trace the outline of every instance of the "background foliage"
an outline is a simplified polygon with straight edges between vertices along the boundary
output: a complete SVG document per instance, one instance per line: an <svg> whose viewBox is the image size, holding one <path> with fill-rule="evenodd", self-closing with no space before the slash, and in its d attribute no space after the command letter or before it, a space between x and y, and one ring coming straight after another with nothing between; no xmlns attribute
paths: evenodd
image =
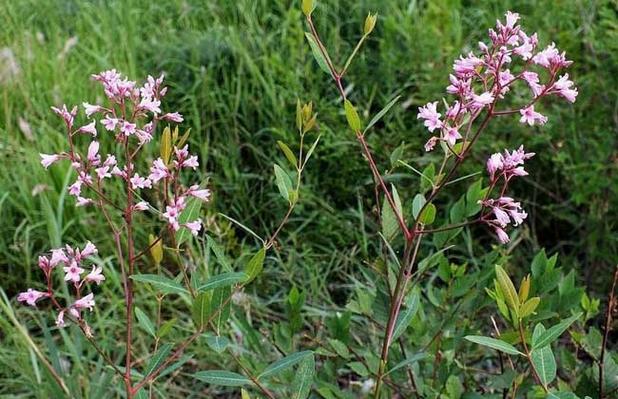
<svg viewBox="0 0 618 399"><path fill-rule="evenodd" d="M50 104L96 102L94 85L86 82L91 73L114 67L134 79L164 71L171 90L166 103L186 116L183 126L192 128L191 146L200 156L202 177L214 191L215 201L207 207L208 233L223 244L229 257L241 265L257 244L217 213L222 212L265 234L271 230L285 211L272 179L272 163L283 158L275 143L279 140L295 143L294 112L297 98L314 103L323 140L305 173L300 203L280 238L278 252L267 260L264 273L246 292L235 312L230 337L255 353L246 360L252 367L262 367L290 348L320 345L333 338L350 345L359 341L360 324L350 320L349 301L357 301L383 250L375 234L379 229L370 173L346 127L334 89L316 66L305 42L302 14L296 2L256 0L222 1L4 1L0 8L0 131L0 277L8 299L35 282L37 254L61 243L94 240L111 271L112 241L97 216L75 207L65 194L70 169L55 166L50 174L40 167L38 153L62 149L62 123L49 111ZM442 292L459 267L473 269L470 278L489 282L496 259L507 259L514 281L530 271L531 260L543 247L548 255L557 253L564 276L559 285L536 294L581 300L582 284L590 297L604 297L618 254L617 216L618 50L618 4L614 1L388 1L321 1L315 18L331 54L344 58L360 35L362 22L368 10L380 13L377 28L349 73L351 96L365 117L376 114L395 94L404 97L368 138L382 169L390 168L389 155L403 143L402 159L421 168L432 158L422 157L427 133L416 119L416 108L443 93L453 58L472 49L506 9L519 12L528 31L538 31L543 45L553 39L575 62L570 72L581 93L573 106L547 104L540 111L551 118L545 128L526 128L512 121L501 122L482 138L470 171L476 171L486 155L520 143L537 154L528 167L532 175L515 187L530 216L513 245L490 252L494 241L483 228L466 229L449 256L453 274L434 275L423 291L434 307L424 313L459 312L443 302L452 292ZM46 317L11 303L0 315L0 394L48 397L54 385L35 361L32 347L8 314L25 324L55 363L75 376L73 388L85 397L105 397L110 372L92 373L89 381L82 380L85 371L103 367L75 330L53 331ZM103 346L111 349L118 345L114 330L122 309L119 276L112 274L103 290L93 325ZM362 373L350 371L342 354L332 347L320 372L329 383L359 390ZM190 365L229 367L229 358L197 344ZM491 325L486 315L478 314L478 302L464 303L460 329ZM411 199L418 190L418 179L397 168L391 176L403 198ZM162 386L168 397L197 397L201 394L181 377ZM418 327L408 333L419 350L434 333ZM442 197L445 204L455 201L468 188L468 181L453 187L453 198ZM154 306L146 290L139 293L138 306L147 309ZM481 291L474 280L460 288L462 296ZM184 318L186 305L178 301L179 311L166 315L167 319ZM447 341L443 356L453 356L462 348ZM183 334L187 324L180 321L170 335ZM467 388L473 382L470 376L460 378ZM198 243L208 263L206 243ZM141 233L146 243L149 227L144 225ZM214 394L213 388L203 384L199 389ZM261 345L269 335L276 345ZM49 390L31 390L40 383ZM471 256L475 265L462 264ZM579 305L560 303L566 309Z"/></svg>

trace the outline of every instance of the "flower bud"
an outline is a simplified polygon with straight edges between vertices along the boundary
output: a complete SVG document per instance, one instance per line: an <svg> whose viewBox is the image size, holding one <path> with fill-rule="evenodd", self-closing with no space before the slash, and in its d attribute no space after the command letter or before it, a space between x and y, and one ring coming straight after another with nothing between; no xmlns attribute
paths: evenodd
<svg viewBox="0 0 618 399"><path fill-rule="evenodd" d="M372 32L375 27L377 20L377 14L373 14L369 13L365 20L364 27L364 35L368 35Z"/></svg>

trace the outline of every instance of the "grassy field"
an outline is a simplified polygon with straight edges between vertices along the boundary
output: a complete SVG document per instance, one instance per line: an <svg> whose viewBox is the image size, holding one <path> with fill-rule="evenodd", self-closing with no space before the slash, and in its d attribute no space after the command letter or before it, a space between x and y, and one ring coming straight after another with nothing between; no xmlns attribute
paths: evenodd
<svg viewBox="0 0 618 399"><path fill-rule="evenodd" d="M49 173L39 165L38 152L50 153L64 148L62 125L50 110L50 105L96 102L98 93L89 76L112 67L135 79L164 72L171 91L166 106L185 114L184 127L192 127L191 145L201 158L200 176L214 190L214 201L204 210L208 233L224 244L228 256L240 265L247 250L256 247L255 241L218 214L224 213L263 235L272 230L287 208L279 200L272 174L273 162L283 159L275 141L297 142L294 124L296 101L314 101L322 141L306 172L300 202L259 280L246 291L244 310L232 323L238 339L245 339L257 354L249 362L255 367L268 363L276 354L246 329L247 317L262 331L277 335L287 314L286 302L290 288L297 286L306 296L305 322L310 330L328 322L327 313L344 310L368 260L380 250L375 231L373 184L357 144L348 134L336 92L317 67L305 42L303 16L295 1L240 0L236 1L65 1L0 1L0 285L2 289L0 326L0 396L49 398L61 395L35 354L37 349L46 352L55 368L68 371L70 388L76 397L107 398L111 382L123 390L76 329L56 330L50 317L15 304L15 294L37 283L37 255L63 243L97 242L102 260L114 271L113 242L99 216L73 204L65 189L73 177L68 166L53 167ZM494 152L518 142L538 154L530 164L531 177L514 188L531 214L516 243L505 254L516 267L526 267L540 248L559 255L562 268L573 271L592 297L604 297L618 254L618 170L618 5L614 0L531 1L323 1L318 6L317 24L332 53L343 59L358 38L362 21L369 10L379 13L378 26L349 74L350 94L366 117L374 114L397 94L402 100L368 139L381 165L387 169L391 152L405 142L402 160L422 167L427 160L421 147L428 135L416 117L417 107L442 95L453 59L472 48L507 9L522 13L524 27L538 31L544 45L552 39L575 61L570 73L580 89L577 103L571 106L547 104L542 108L551 120L543 129L525 129L512 121L499 123L481 141L479 154ZM93 322L100 344L120 359L122 352L115 332L123 317L120 274L109 272ZM160 397L204 397L218 392L193 386L183 376L158 386ZM204 345L196 345L190 366L234 367L229 357L217 354ZM477 245L491 246L493 239L481 229L460 241L461 253L479 254ZM401 169L391 174L404 196L412 197L418 183ZM137 306L153 311L147 291L138 292ZM181 318L171 335L185 335L188 328ZM145 221L138 233L144 243L152 227ZM453 202L466 188L462 186L440 201ZM184 316L169 309L169 319Z"/></svg>

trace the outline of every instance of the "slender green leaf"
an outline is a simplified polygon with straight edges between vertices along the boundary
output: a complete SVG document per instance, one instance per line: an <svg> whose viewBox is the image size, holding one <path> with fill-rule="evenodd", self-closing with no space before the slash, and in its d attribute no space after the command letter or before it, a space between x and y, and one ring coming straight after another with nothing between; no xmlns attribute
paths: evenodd
<svg viewBox="0 0 618 399"><path fill-rule="evenodd" d="M225 254L223 249L213 238L206 234L207 241L209 246L213 252L217 260L223 267L227 271L232 271L232 267Z"/></svg>
<svg viewBox="0 0 618 399"><path fill-rule="evenodd" d="M218 353L222 353L228 347L230 343L229 339L225 337L214 335L209 335L207 336L206 337L206 341L209 347Z"/></svg>
<svg viewBox="0 0 618 399"><path fill-rule="evenodd" d="M292 399L305 399L309 396L315 373L315 359L313 353L309 356L307 356L302 359L297 370L292 386Z"/></svg>
<svg viewBox="0 0 618 399"><path fill-rule="evenodd" d="M469 341L501 351L508 354L515 355L523 355L515 347L510 344L506 342L501 340L483 336L474 336L470 335L463 338Z"/></svg>
<svg viewBox="0 0 618 399"><path fill-rule="evenodd" d="M247 385L252 382L246 377L237 373L223 370L211 370L209 371L203 371L193 374L193 377L204 382L215 385L227 386L234 387Z"/></svg>
<svg viewBox="0 0 618 399"><path fill-rule="evenodd" d="M132 280L145 283L152 285L156 288L165 293L188 294L188 292L182 285L175 281L161 275L147 274L138 274L130 276Z"/></svg>
<svg viewBox="0 0 618 399"><path fill-rule="evenodd" d="M198 329L204 327L207 322L210 315L211 307L210 308L211 297L211 293L207 292L200 292L196 297L193 302L192 309L192 313L193 321L195 325Z"/></svg>
<svg viewBox="0 0 618 399"><path fill-rule="evenodd" d="M216 314L213 320L217 333L219 332L221 327L228 319L230 315L230 309L231 307L229 299L231 295L231 288L228 286L224 286L214 289L212 294L211 303L210 315Z"/></svg>
<svg viewBox="0 0 618 399"><path fill-rule="evenodd" d="M263 246L249 261L245 269L245 273L246 277L245 284L247 284L255 279L261 272L263 268L264 259L265 259L266 250Z"/></svg>
<svg viewBox="0 0 618 399"><path fill-rule="evenodd" d="M417 362L423 359L427 356L426 353L417 353L406 359L405 359L394 366L386 373L385 372L385 376L400 369L409 365Z"/></svg>
<svg viewBox="0 0 618 399"><path fill-rule="evenodd" d="M579 313L564 320L548 329L540 335L537 339L533 339L532 345L533 349L538 349L548 345L555 340L560 337L560 335L569 328L571 324L581 317L582 313Z"/></svg>
<svg viewBox="0 0 618 399"><path fill-rule="evenodd" d="M308 41L312 51L312 53L318 64L321 69L328 74L330 74L330 70L327 62L324 56L321 51L319 46L313 37L310 32L305 32L305 35Z"/></svg>
<svg viewBox="0 0 618 399"><path fill-rule="evenodd" d="M520 305L519 298L518 294L511 280L508 275L500 265L495 265L495 269L497 281L503 294L504 294L505 300L510 309L518 314Z"/></svg>
<svg viewBox="0 0 618 399"><path fill-rule="evenodd" d="M308 356L313 356L313 352L309 351L302 351L293 353L282 358L267 366L261 374L257 376L258 380L271 376L275 375L285 370L290 368L298 363Z"/></svg>
<svg viewBox="0 0 618 399"><path fill-rule="evenodd" d="M532 362L542 384L545 386L549 385L556 377L557 367L555 358L550 345L546 345L546 346L532 350L531 357ZM542 324L537 324L533 333L533 341L538 339L546 330Z"/></svg>
<svg viewBox="0 0 618 399"><path fill-rule="evenodd" d="M401 97L402 96L397 96L392 100L380 111L371 119L367 126L364 130L364 132L366 132L372 127L391 109L397 102Z"/></svg>
<svg viewBox="0 0 618 399"><path fill-rule="evenodd" d="M171 352L173 345L169 343L166 343L161 346L150 359L146 368L144 371L144 375L148 375L154 371L158 367L159 367L168 356Z"/></svg>
<svg viewBox="0 0 618 399"><path fill-rule="evenodd" d="M178 219L178 221L181 225L180 229L176 233L176 244L179 246L189 239L192 235L191 231L186 227L182 226L182 224L195 221L199 218L200 211L203 201L195 197L191 197L187 202L185 209L183 210Z"/></svg>
<svg viewBox="0 0 618 399"><path fill-rule="evenodd" d="M395 325L392 336L392 341L396 341L405 331L416 314L419 308L420 300L420 296L418 291L415 290L410 293L406 299L406 308L400 312Z"/></svg>
<svg viewBox="0 0 618 399"><path fill-rule="evenodd" d="M361 123L360 118L354 106L349 100L345 100L344 105L345 112L348 123L350 127L355 133L360 132L361 128Z"/></svg>
<svg viewBox="0 0 618 399"><path fill-rule="evenodd" d="M228 286L247 280L247 274L240 272L227 272L212 277L203 284L199 286L198 291L201 292L211 290L220 287L224 286Z"/></svg>
<svg viewBox="0 0 618 399"><path fill-rule="evenodd" d="M135 307L135 314L138 321L138 325L146 332L153 337L156 337L155 327L149 318L139 307Z"/></svg>
<svg viewBox="0 0 618 399"><path fill-rule="evenodd" d="M290 193L292 190L292 182L289 176L279 165L275 164L274 168L276 180L276 184L281 195L286 201L291 202L291 197Z"/></svg>
<svg viewBox="0 0 618 399"><path fill-rule="evenodd" d="M278 146L279 146L286 157L290 163L294 168L298 167L298 161L295 155L289 147L288 145L281 141L277 141Z"/></svg>

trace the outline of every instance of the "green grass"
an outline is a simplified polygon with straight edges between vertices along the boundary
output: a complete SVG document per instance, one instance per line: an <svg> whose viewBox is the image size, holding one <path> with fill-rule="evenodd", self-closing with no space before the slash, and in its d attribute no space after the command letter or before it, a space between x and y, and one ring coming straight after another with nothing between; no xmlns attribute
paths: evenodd
<svg viewBox="0 0 618 399"><path fill-rule="evenodd" d="M246 258L236 259L257 243L216 213L223 212L263 235L272 229L286 210L277 195L272 175L272 162L282 159L275 140L295 143L294 114L296 99L315 102L322 142L306 173L299 206L280 238L280 249L268 260L265 274L248 289L252 317L265 331L285 314L285 297L295 284L308 294L308 325L321 324L327 311L344 307L365 264L377 252L375 207L370 173L353 138L349 136L335 91L315 63L304 39L304 23L297 2L256 0L222 1L5 1L0 2L0 43L13 52L20 72L0 84L0 283L19 322L31 332L35 343L58 368L68 367L72 391L78 397L107 397L111 375L73 327L58 333L44 314L16 305L15 293L39 282L36 260L40 253L58 245L94 240L110 270L115 270L112 241L99 216L73 206L73 200L64 194L72 176L66 166L54 166L49 173L40 167L38 153L58 151L64 147L62 125L49 109L50 105L95 102L99 93L89 75L113 67L135 79L164 72L171 91L165 105L186 115L184 126L192 129L191 145L201 158L200 178L211 182L215 200L207 208L210 233L225 243L229 256L241 264ZM443 94L453 58L472 49L507 8L521 12L526 31L538 31L543 45L553 40L576 62L570 73L581 91L575 106L547 104L542 108L551 120L544 129L524 129L512 120L493 127L491 135L481 141L477 161L509 144L520 143L539 154L530 165L531 177L516 188L531 216L513 257L515 264L526 265L538 248L561 253L562 264L575 269L579 279L588 283L594 293L602 294L607 281L601 276L614 265L618 250L617 220L618 26L615 1L494 1L475 4L463 1L323 1L319 3L317 24L332 55L344 60L359 36L361 23L368 10L379 12L378 27L350 71L351 96L365 118L374 114L396 95L403 95L401 102L368 138L382 168L387 169L389 153L405 141L404 160L422 168L427 161L421 148L428 135L416 118L416 107ZM54 385L19 328L0 311L0 396L54 398ZM103 346L120 359L123 350L116 335L123 314L119 274L111 272L92 321ZM193 348L199 367L229 365L229 359L200 346ZM200 391L190 392L181 374L179 381L158 385L170 397L200 397ZM400 170L392 176L404 198L412 198L419 182ZM252 358L254 366L266 364L273 355L271 346ZM154 310L146 291L138 294L138 307ZM20 117L30 125L32 138L22 133L19 126ZM145 220L139 232L143 245L151 226ZM480 241L488 248L492 239L479 229ZM455 186L450 202L465 190L464 184ZM180 323L173 336L185 335L186 324ZM63 51L70 38L77 38L75 46ZM236 329L247 334L240 319L235 321ZM183 312L170 312L169 317L182 317Z"/></svg>

